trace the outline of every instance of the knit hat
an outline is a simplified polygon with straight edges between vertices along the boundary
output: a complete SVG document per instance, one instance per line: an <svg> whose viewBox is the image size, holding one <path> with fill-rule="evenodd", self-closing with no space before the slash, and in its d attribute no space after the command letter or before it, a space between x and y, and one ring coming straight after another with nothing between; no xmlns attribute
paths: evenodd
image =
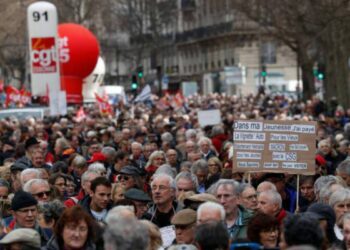
<svg viewBox="0 0 350 250"><path fill-rule="evenodd" d="M30 193L22 191L17 191L19 192L16 192L12 200L11 207L12 210L15 211L19 210L19 209L31 206L37 205L38 203L38 202Z"/></svg>

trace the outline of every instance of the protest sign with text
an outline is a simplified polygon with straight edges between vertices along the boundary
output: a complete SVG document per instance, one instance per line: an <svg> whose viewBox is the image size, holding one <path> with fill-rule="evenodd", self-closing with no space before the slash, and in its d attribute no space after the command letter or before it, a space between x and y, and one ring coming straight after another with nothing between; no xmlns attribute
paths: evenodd
<svg viewBox="0 0 350 250"><path fill-rule="evenodd" d="M233 167L233 172L275 172L310 175L315 173L316 131L316 122L292 121L276 121L244 120L239 120L234 123L234 129L233 138L234 144Z"/></svg>

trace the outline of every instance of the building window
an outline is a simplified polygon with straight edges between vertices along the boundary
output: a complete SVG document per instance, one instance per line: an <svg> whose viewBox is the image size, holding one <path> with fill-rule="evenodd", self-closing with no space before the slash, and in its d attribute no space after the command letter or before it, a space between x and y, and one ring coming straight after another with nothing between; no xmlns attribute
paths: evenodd
<svg viewBox="0 0 350 250"><path fill-rule="evenodd" d="M231 65L234 65L235 63L235 61L233 57L231 59Z"/></svg>
<svg viewBox="0 0 350 250"><path fill-rule="evenodd" d="M192 71L192 65L189 65L189 73L193 72Z"/></svg>
<svg viewBox="0 0 350 250"><path fill-rule="evenodd" d="M218 60L218 68L221 68L221 60Z"/></svg>
<svg viewBox="0 0 350 250"><path fill-rule="evenodd" d="M261 44L261 63L264 64L276 64L276 44L273 42L265 42Z"/></svg>

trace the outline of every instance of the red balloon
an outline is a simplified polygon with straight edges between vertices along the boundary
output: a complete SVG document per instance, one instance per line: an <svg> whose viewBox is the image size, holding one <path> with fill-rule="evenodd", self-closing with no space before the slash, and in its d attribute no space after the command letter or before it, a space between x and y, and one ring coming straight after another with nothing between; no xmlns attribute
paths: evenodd
<svg viewBox="0 0 350 250"><path fill-rule="evenodd" d="M61 88L66 91L68 103L81 103L83 99L82 96L82 80L92 72L96 65L99 55L99 45L95 36L86 28L80 25L71 23L63 24L58 26L58 31L60 39L59 54L60 62Z"/></svg>

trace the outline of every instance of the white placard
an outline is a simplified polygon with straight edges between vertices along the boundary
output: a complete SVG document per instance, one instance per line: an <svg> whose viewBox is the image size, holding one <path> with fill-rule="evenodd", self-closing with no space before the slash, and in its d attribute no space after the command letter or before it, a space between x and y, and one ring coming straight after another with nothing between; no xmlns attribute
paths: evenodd
<svg viewBox="0 0 350 250"><path fill-rule="evenodd" d="M163 246L164 248L170 246L172 244L176 237L176 232L175 234L174 226L170 225L172 226L169 226L163 227L159 229L160 231L163 244Z"/></svg>
<svg viewBox="0 0 350 250"><path fill-rule="evenodd" d="M35 96L47 96L47 91L49 91L50 109L50 115L59 115L59 106L58 97L60 89L60 82L58 53L57 24L57 11L55 6L48 2L40 1L30 5L27 10L27 16L29 41L31 76L31 93Z"/></svg>
<svg viewBox="0 0 350 250"><path fill-rule="evenodd" d="M216 109L214 110L204 110L198 111L198 121L201 127L204 127L208 125L216 125L221 123L221 115L220 110Z"/></svg>

